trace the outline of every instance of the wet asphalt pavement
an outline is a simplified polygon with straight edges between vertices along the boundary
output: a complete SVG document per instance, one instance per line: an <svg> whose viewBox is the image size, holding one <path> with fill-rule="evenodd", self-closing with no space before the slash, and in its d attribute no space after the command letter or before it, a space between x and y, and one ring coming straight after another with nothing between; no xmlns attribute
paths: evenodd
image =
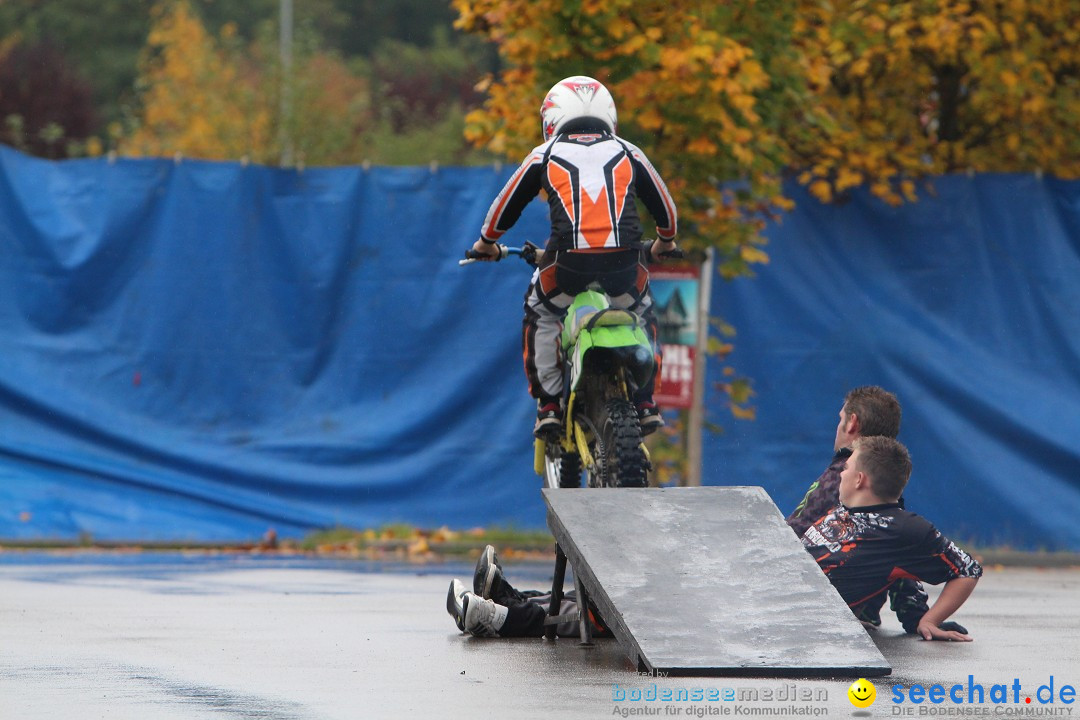
<svg viewBox="0 0 1080 720"><path fill-rule="evenodd" d="M232 718L283 720L375 718L430 718L783 717L1080 717L1080 704L1063 702L1062 686L1080 687L1080 569L991 568L957 617L976 637L973 643L928 643L904 635L893 617L873 637L894 671L876 682L877 700L866 710L855 709L846 696L849 680L741 678L655 678L638 676L614 640L583 649L574 640L485 640L459 635L445 609L446 588L452 575L471 582L472 564L399 565L254 556L155 554L69 554L0 552L0 720L107 718L113 720ZM963 685L955 694L965 702L913 703L905 696L915 683L926 687ZM543 587L551 578L548 565L507 565L507 577L521 587ZM1054 703L1039 703L1036 693L1054 677ZM994 684L1007 685L1008 703L990 701ZM973 685L983 686L984 703L967 704ZM892 703L894 684L903 687L904 703Z"/></svg>

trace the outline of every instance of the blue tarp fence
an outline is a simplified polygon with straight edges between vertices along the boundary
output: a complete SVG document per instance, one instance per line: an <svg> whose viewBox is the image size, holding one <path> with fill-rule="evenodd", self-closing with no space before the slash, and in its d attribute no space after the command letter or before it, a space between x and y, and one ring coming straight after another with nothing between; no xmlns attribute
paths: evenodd
<svg viewBox="0 0 1080 720"><path fill-rule="evenodd" d="M929 518L954 540L1027 549L1080 550L1080 241L1080 184L1027 175L991 175L937 177L918 202L892 209L861 191L837 205L821 205L796 185L786 188L798 207L769 231L771 263L758 269L756 279L742 279L718 286L711 309L738 328L732 364L755 379L756 422L724 422L725 433L705 443L705 463L711 484L753 482L765 486L785 513L802 497L813 469L827 465L844 394L851 388L875 383L897 394L904 410L900 438L912 452L913 474L905 495L908 507Z"/></svg>
<svg viewBox="0 0 1080 720"><path fill-rule="evenodd" d="M286 537L337 524L369 528L400 521L424 527L489 525L544 526L544 512L531 462L531 405L521 368L519 319L529 269L518 261L462 268L456 264L513 168L337 168L294 170L184 160L42 161L0 147L0 539L213 540L256 539L271 527ZM703 478L709 484L761 484L786 512L829 461L838 406L849 386L874 383L895 391L905 407L902 435L916 462L907 502L960 541L1080 551L1080 200L1080 184L1014 175L939 178L921 201L894 210L858 192L842 205L823 206L791 186L798 208L769 230L771 262L754 279L715 284L712 309L739 328L736 351L727 361L755 379L757 421L734 421L720 392L710 387L706 405L724 433L707 435ZM515 243L547 237L546 207L537 201L507 239Z"/></svg>

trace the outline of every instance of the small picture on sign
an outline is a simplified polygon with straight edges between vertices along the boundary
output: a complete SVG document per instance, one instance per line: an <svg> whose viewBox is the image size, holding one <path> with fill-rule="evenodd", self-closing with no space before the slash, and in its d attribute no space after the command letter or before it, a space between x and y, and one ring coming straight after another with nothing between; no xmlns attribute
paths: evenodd
<svg viewBox="0 0 1080 720"><path fill-rule="evenodd" d="M653 283L654 310L658 323L659 340L661 344L695 345L697 332L697 300L698 282L695 278L694 279L668 280Z"/></svg>

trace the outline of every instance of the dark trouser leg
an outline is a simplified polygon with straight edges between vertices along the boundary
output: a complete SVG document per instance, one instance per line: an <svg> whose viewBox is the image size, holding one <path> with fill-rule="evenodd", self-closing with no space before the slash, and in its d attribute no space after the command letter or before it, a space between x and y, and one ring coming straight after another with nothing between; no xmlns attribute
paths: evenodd
<svg viewBox="0 0 1080 720"><path fill-rule="evenodd" d="M544 633L548 602L550 596L545 594L537 596L529 601L519 602L509 606L506 620L499 631L500 637L543 637ZM562 603L560 613L567 613L572 612L576 606L572 600L564 599ZM563 623L558 626L558 636L564 636L563 626L571 627L572 631L565 635L577 635L577 624Z"/></svg>
<svg viewBox="0 0 1080 720"><path fill-rule="evenodd" d="M516 603L508 607L507 618L499 632L499 637L540 637L544 635L545 621L550 598L549 594L533 596L528 602ZM564 622L556 626L558 637L578 638L579 634L579 626L577 622ZM573 614L577 608L574 593L570 593L562 600L559 615ZM593 622L593 637L611 637L610 633Z"/></svg>
<svg viewBox="0 0 1080 720"><path fill-rule="evenodd" d="M929 609L928 596L920 582L909 579L899 579L891 586L888 592L891 608L896 614L907 633L914 634L921 619Z"/></svg>

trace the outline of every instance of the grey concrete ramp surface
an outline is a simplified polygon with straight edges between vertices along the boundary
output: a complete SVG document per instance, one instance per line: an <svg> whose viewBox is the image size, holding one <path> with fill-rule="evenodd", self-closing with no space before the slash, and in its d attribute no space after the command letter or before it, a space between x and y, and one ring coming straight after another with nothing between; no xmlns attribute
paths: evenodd
<svg viewBox="0 0 1080 720"><path fill-rule="evenodd" d="M597 609L639 670L668 675L715 675L872 677L891 673L890 666L786 523L765 490L759 487L698 487L649 489L544 489L549 526Z"/></svg>

